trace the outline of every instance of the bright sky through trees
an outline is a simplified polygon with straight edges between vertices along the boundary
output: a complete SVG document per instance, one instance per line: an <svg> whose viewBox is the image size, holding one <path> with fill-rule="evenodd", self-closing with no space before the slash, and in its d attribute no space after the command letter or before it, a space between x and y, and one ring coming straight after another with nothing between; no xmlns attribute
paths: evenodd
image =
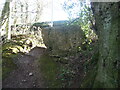
<svg viewBox="0 0 120 90"><path fill-rule="evenodd" d="M43 5L44 7L42 13L39 20L37 21L49 21L54 20L52 21L63 20L67 20L68 19L68 15L63 9L62 5L66 0L37 0L45 5ZM18 2L23 2L21 3L27 2L29 6L28 10L32 12L36 11L36 0L17 0L17 3ZM30 13L32 14L28 14L30 15L30 19L32 19L29 21L33 21L33 20L35 16L35 14L34 13ZM0 3L1 6L5 4L2 4L6 1L5 0L1 0L3 1L1 2ZM71 0L71 2L77 2L80 3L78 1L80 0ZM79 10L80 10L79 6L78 8L73 9L75 10L76 13L78 9ZM75 18L78 16L74 15L74 19ZM15 2L16 0L11 1L14 2ZM88 1L90 0L85 0ZM51 2L53 1L53 3Z"/></svg>
<svg viewBox="0 0 120 90"><path fill-rule="evenodd" d="M53 0L53 11L52 11L52 0L45 0L46 2L50 2L50 4L48 4L48 6L44 8L42 16L41 21L50 21L52 17L53 18L53 21L56 21L56 20L65 20L68 19L68 16L67 13L65 13L65 11L63 10L61 3L65 1L64 0ZM50 1L51 1L51 2ZM52 14L53 13L53 14ZM53 16L52 16L53 15Z"/></svg>
<svg viewBox="0 0 120 90"><path fill-rule="evenodd" d="M69 19L66 17L68 17L66 13L65 12L62 7L61 2L64 2L64 0L53 0L53 15L52 12L52 0L41 0L44 4L44 8L42 14L42 15L39 21L51 21L52 16L53 17L53 21L60 20L64 20ZM35 0L19 0L16 2L23 2L21 3L28 2L29 4L29 11L34 12L35 10L36 4ZM2 0L2 2L0 2L0 10L1 8L0 13L2 10L1 6L2 7L3 7L6 0ZM32 14L31 19L35 18L34 17L34 14ZM17 0L13 0L13 2L15 1Z"/></svg>
<svg viewBox="0 0 120 90"><path fill-rule="evenodd" d="M41 0L43 2L44 6L42 14L39 21L51 21L52 18L54 20L52 21L60 20L64 20L68 19L68 17L67 12L66 14L62 7L61 3L65 1L66 0ZM35 0L27 0L27 3L28 1L30 5L29 9L30 11L34 11L35 5L35 3L36 5ZM53 1L53 12L52 9L52 1ZM22 1L26 1L24 0L19 0ZM33 15L32 15L33 17L35 16Z"/></svg>

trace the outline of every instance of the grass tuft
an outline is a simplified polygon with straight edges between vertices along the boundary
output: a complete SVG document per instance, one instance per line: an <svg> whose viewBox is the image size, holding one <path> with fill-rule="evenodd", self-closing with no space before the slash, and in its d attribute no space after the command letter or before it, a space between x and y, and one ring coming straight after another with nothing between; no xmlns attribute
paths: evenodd
<svg viewBox="0 0 120 90"><path fill-rule="evenodd" d="M58 63L55 62L54 58L49 56L48 54L45 54L41 56L39 60L40 64L40 68L43 75L43 77L46 81L47 82L47 86L50 88L60 88L61 87L61 83L60 80L57 79L57 76L59 72L60 66L59 67Z"/></svg>

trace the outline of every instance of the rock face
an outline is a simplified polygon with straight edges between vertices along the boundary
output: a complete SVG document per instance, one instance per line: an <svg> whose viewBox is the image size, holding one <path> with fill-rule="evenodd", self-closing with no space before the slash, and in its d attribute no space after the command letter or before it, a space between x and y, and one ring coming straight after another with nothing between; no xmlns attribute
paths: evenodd
<svg viewBox="0 0 120 90"><path fill-rule="evenodd" d="M74 52L78 50L78 47L80 47L85 37L84 33L79 26L75 25L70 25L66 26L62 26L48 27L43 29L42 32L43 36L43 40L48 49L52 51L53 54L57 54L61 52L59 51L68 51L72 52L70 51Z"/></svg>

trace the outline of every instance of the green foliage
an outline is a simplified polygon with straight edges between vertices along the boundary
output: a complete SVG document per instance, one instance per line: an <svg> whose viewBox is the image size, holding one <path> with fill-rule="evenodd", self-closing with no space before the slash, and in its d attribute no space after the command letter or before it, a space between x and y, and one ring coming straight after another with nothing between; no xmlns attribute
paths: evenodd
<svg viewBox="0 0 120 90"><path fill-rule="evenodd" d="M63 9L68 13L70 21L69 23L71 24L75 24L80 25L82 30L83 30L85 34L88 39L92 39L97 37L95 33L91 28L92 28L95 22L91 8L91 6L85 2L81 2L80 0L76 0L76 2L75 2L72 0L68 0L66 1L65 1L63 5Z"/></svg>
<svg viewBox="0 0 120 90"><path fill-rule="evenodd" d="M75 73L66 66L64 65L68 65L64 62L66 62L64 58L63 57L62 55L60 59L59 56L50 56L47 54L44 55L42 55L39 60L40 64L40 69L44 78L47 83L46 84L48 85L45 85L49 88L65 88L70 86L72 82L72 80L74 76Z"/></svg>
<svg viewBox="0 0 120 90"><path fill-rule="evenodd" d="M86 72L88 71L95 66L98 62L99 53L97 51L91 58L90 60L85 62L84 65Z"/></svg>
<svg viewBox="0 0 120 90"><path fill-rule="evenodd" d="M60 70L59 79L60 79L62 83L62 87L65 88L69 88L72 83L73 78L75 74L76 73L71 70L69 70L71 69L64 66L62 66Z"/></svg>

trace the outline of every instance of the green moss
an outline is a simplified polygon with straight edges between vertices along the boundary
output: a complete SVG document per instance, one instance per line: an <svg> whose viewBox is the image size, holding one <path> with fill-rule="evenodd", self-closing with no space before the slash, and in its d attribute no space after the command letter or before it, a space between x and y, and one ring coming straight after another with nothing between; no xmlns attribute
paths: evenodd
<svg viewBox="0 0 120 90"><path fill-rule="evenodd" d="M50 55L46 54L40 57L42 58L39 59L40 63L40 68L43 74L43 76L47 83L47 86L50 88L59 88L61 86L61 82L57 79L57 74L58 76L60 65L59 67L58 63L56 63L53 59L55 58L48 56Z"/></svg>
<svg viewBox="0 0 120 90"><path fill-rule="evenodd" d="M103 85L105 84L98 81L95 81L95 86L94 84L93 88L104 88L105 86Z"/></svg>
<svg viewBox="0 0 120 90"><path fill-rule="evenodd" d="M97 73L97 68L96 67L91 70L87 72L87 74L84 79L81 85L82 88L92 88L94 83L95 78Z"/></svg>
<svg viewBox="0 0 120 90"><path fill-rule="evenodd" d="M13 62L13 57L14 57L16 56L12 55L9 57L4 57L2 60L2 76L4 80L7 76L8 76L10 72L17 68L16 64Z"/></svg>
<svg viewBox="0 0 120 90"><path fill-rule="evenodd" d="M12 39L15 41L10 40L12 41L6 43L2 45L2 76L4 80L8 75L9 77L9 73L17 68L17 66L14 62L13 59L17 57L17 53L20 52L20 51L22 47L18 45L20 44L16 42L20 42L14 39L16 38Z"/></svg>

